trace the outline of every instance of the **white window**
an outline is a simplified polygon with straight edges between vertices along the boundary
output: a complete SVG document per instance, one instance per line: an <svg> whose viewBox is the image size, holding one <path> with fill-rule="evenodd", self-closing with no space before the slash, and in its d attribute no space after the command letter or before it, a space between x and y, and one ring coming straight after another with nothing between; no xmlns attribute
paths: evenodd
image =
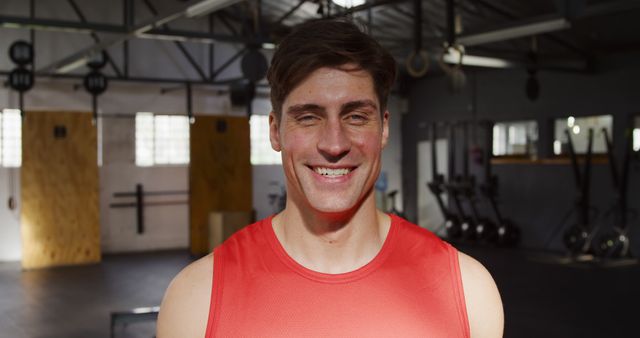
<svg viewBox="0 0 640 338"><path fill-rule="evenodd" d="M536 121L515 121L513 122L504 122L496 123L493 128L493 156L524 155L535 156L537 152L538 130Z"/></svg>
<svg viewBox="0 0 640 338"><path fill-rule="evenodd" d="M20 167L22 158L22 122L20 110L16 109L5 109L0 112L0 166L7 167Z"/></svg>
<svg viewBox="0 0 640 338"><path fill-rule="evenodd" d="M147 112L138 112L136 116L136 166L173 165L188 164L190 159L189 150L189 120L187 116L167 115L157 115Z"/></svg>
<svg viewBox="0 0 640 338"><path fill-rule="evenodd" d="M273 150L270 143L269 136L269 128L268 115L257 115L253 114L250 119L251 158L252 165L260 165L281 164L282 161L280 153Z"/></svg>
<svg viewBox="0 0 640 338"><path fill-rule="evenodd" d="M636 151L640 151L640 117L636 117L634 122L633 137L633 150Z"/></svg>
<svg viewBox="0 0 640 338"><path fill-rule="evenodd" d="M612 133L613 119L612 115L597 115L599 116L576 117L571 116L555 120L554 133L555 137L553 146L555 155L561 155L568 154L568 142L565 131L568 130L571 137L576 154L586 153L588 142L588 130L593 130L594 135L592 149L593 153L606 153L606 143L602 133L602 129L606 129L609 137L612 137Z"/></svg>

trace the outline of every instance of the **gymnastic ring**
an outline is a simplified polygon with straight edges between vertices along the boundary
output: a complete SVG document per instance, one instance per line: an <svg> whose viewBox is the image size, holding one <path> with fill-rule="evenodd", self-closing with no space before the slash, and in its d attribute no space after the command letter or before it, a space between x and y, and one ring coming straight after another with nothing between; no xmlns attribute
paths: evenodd
<svg viewBox="0 0 640 338"><path fill-rule="evenodd" d="M407 71L411 76L416 78L424 76L427 72L429 68L429 54L425 50L421 50L417 51L415 50L410 53L405 62ZM413 65L416 57L420 56L424 65L419 69L415 69Z"/></svg>
<svg viewBox="0 0 640 338"><path fill-rule="evenodd" d="M446 47L444 51L439 55L438 62L442 70L446 73L450 75L457 69L461 68L465 52L462 46L455 45L451 47ZM459 54L459 58L457 63L453 63L453 66L448 66L444 60L444 56L446 55L449 48L455 49Z"/></svg>

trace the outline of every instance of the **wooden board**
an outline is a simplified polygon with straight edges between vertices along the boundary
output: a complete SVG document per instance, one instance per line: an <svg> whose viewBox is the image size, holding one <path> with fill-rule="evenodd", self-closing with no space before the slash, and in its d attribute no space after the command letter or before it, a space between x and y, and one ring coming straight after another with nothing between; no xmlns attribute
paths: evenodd
<svg viewBox="0 0 640 338"><path fill-rule="evenodd" d="M252 212L213 212L209 214L209 234L208 245L209 243L208 251L213 251L213 249L224 242L228 238L236 232L252 222L254 216Z"/></svg>
<svg viewBox="0 0 640 338"><path fill-rule="evenodd" d="M199 116L191 127L190 164L190 246L192 254L201 255L209 252L209 214L216 211L225 212L241 211L252 212L252 179L250 159L250 145L249 122L247 117Z"/></svg>
<svg viewBox="0 0 640 338"><path fill-rule="evenodd" d="M21 172L21 226L23 250L22 264L25 269L99 262L101 257L99 221L97 147L97 138L96 129L92 124L92 115L87 113L51 112L29 112L23 123L23 156ZM66 133L64 137L55 137L55 128L61 136L63 127Z"/></svg>

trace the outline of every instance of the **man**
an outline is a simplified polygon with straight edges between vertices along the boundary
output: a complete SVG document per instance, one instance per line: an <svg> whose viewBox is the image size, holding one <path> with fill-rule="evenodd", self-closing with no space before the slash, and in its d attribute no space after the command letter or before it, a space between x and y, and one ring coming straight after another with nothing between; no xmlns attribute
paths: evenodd
<svg viewBox="0 0 640 338"><path fill-rule="evenodd" d="M207 256L186 267L172 282L162 303L158 324L158 337L359 337L501 337L503 328L503 312L499 293L489 273L477 261L459 252L426 230L375 209L374 184L380 172L381 153L387 141L389 113L385 106L395 75L395 61L379 44L348 22L320 20L301 25L282 41L274 55L268 76L271 87L270 139L274 150L281 152L287 187L286 208L280 213L242 229Z"/></svg>

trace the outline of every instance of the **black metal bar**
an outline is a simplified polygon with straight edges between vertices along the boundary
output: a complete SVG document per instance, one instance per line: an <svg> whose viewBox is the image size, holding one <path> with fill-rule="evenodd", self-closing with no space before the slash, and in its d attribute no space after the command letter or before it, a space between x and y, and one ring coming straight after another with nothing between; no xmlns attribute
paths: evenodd
<svg viewBox="0 0 640 338"><path fill-rule="evenodd" d="M106 76L109 81L153 83L166 83L179 84L183 85L185 82L184 78L179 79L175 78L164 78L142 77L130 77L126 78L118 77L114 77ZM71 79L83 80L84 75L48 73L33 74L38 78ZM216 81L207 80L209 81L190 80L189 82L195 85L199 85L218 86L227 85L241 79L241 77L228 79ZM4 76L8 76L10 72L8 71L0 71L0 75ZM258 84L259 87L264 85ZM265 84L264 87L268 87Z"/></svg>
<svg viewBox="0 0 640 338"><path fill-rule="evenodd" d="M123 23L127 29L125 30L130 30L134 23L134 16L133 14L135 9L133 0L124 0L123 7ZM129 59L130 53L129 46L129 42L127 39L123 44L123 69L124 77L129 77Z"/></svg>
<svg viewBox="0 0 640 338"><path fill-rule="evenodd" d="M97 95L92 95L92 109L93 119L96 124L97 122L97 111L98 107L97 102Z"/></svg>
<svg viewBox="0 0 640 338"><path fill-rule="evenodd" d="M144 207L169 206L170 205L181 205L188 204L188 201L158 201L156 202L146 202L144 203ZM127 203L112 203L108 206L111 208L128 208L137 207L138 204L135 202L131 202Z"/></svg>
<svg viewBox="0 0 640 338"><path fill-rule="evenodd" d="M224 70L229 66L237 59L243 55L246 52L247 48L246 46L239 51L228 59L224 64L214 71L213 78L214 79Z"/></svg>
<svg viewBox="0 0 640 338"><path fill-rule="evenodd" d="M129 78L129 44L128 40L123 43L123 73L125 78Z"/></svg>
<svg viewBox="0 0 640 338"><path fill-rule="evenodd" d="M24 92L22 91L20 91L18 97L19 95L19 106L21 117L24 121L25 114L24 109Z"/></svg>
<svg viewBox="0 0 640 338"><path fill-rule="evenodd" d="M109 24L95 23L85 23L70 21L51 19L35 18L11 16L0 16L0 25L5 24L13 26L21 26L24 28L40 30L54 29L59 29L68 31L74 29L82 33L90 33L93 31L98 31L108 33L127 33L123 26Z"/></svg>
<svg viewBox="0 0 640 338"><path fill-rule="evenodd" d="M431 148L431 161L432 177L432 181L435 182L437 181L437 148L436 144L437 140L436 136L437 128L437 124L435 121L431 126L430 140L431 142L430 146Z"/></svg>
<svg viewBox="0 0 640 338"><path fill-rule="evenodd" d="M29 5L30 16L28 16L32 19L35 19L35 0L30 0L30 7ZM35 31L34 29L30 29L30 40L33 50L35 50ZM35 64L35 59L32 63L32 65Z"/></svg>
<svg viewBox="0 0 640 338"><path fill-rule="evenodd" d="M463 127L463 143L462 147L463 147L462 153L463 157L463 177L466 179L470 178L469 177L469 131L469 127L467 122L464 122Z"/></svg>
<svg viewBox="0 0 640 338"><path fill-rule="evenodd" d="M136 187L136 202L137 224L137 233L140 234L144 233L144 198L143 187L141 184L137 184Z"/></svg>
<svg viewBox="0 0 640 338"><path fill-rule="evenodd" d="M607 151L607 155L609 163L613 185L615 190L619 192L620 186L620 181L617 167L614 155L614 150L613 145L611 139L608 134L607 128L602 128L601 130L603 134Z"/></svg>
<svg viewBox="0 0 640 338"><path fill-rule="evenodd" d="M208 32L204 32L186 31L175 29L168 30L164 29L152 29L146 33L138 36L141 38L148 38L166 40L171 40L188 41L202 43L212 43L221 42L243 44L254 44L259 46L261 43L268 42L273 42L267 37L252 37L233 35L235 36L220 34L212 34Z"/></svg>
<svg viewBox="0 0 640 338"><path fill-rule="evenodd" d="M455 154L456 156L455 141L455 125L452 123L449 127L449 134L448 155L449 153L448 160L449 161L448 166L449 166L448 171L449 181L452 182L456 173L455 166L456 161Z"/></svg>
<svg viewBox="0 0 640 338"><path fill-rule="evenodd" d="M178 41L174 41L175 46L178 48L185 58L195 71L199 74L200 78L204 81L209 80L200 66L183 44L182 42ZM157 10L149 0L143 0L145 4L150 11L154 16L157 16L159 12ZM161 26L166 30L170 30L168 25L165 24Z"/></svg>
<svg viewBox="0 0 640 338"><path fill-rule="evenodd" d="M485 185L489 185L492 178L492 166L491 161L493 153L492 149L493 147L493 122L486 122L485 138L484 151L484 157L483 159L485 179L484 182Z"/></svg>
<svg viewBox="0 0 640 338"><path fill-rule="evenodd" d="M569 156L571 159L571 165L573 169L573 175L575 179L576 188L580 189L581 184L582 180L582 175L578 166L578 156L574 147L573 146L573 141L571 138L571 133L568 128L564 132L567 137L567 144L569 147Z"/></svg>
<svg viewBox="0 0 640 338"><path fill-rule="evenodd" d="M188 194L188 191L169 190L167 191L144 191L143 194L145 196L155 196L176 195L183 195ZM133 197L137 196L137 191L135 192L117 192L113 194L113 197Z"/></svg>
<svg viewBox="0 0 640 338"><path fill-rule="evenodd" d="M580 210L581 224L579 225L583 226L588 227L589 223L589 212L590 192L591 170L592 165L593 143L594 134L593 129L590 128L588 131L588 140L587 151L585 160L585 164L584 173L582 177L581 194L581 200L580 202L581 206Z"/></svg>
<svg viewBox="0 0 640 338"><path fill-rule="evenodd" d="M449 46L454 46L456 38L455 25L455 4L454 0L446 0L446 4L447 32L447 42Z"/></svg>
<svg viewBox="0 0 640 338"><path fill-rule="evenodd" d="M196 72L197 72L203 81L207 81L208 79L203 70L191 54L182 43L178 41L174 41L174 43L179 50L181 51L185 58Z"/></svg>
<svg viewBox="0 0 640 338"><path fill-rule="evenodd" d="M274 22L274 25L277 25L281 23L287 18L291 15L303 5L307 0L301 0L298 2L299 3L295 5L288 11Z"/></svg>
<svg viewBox="0 0 640 338"><path fill-rule="evenodd" d="M0 27L4 25L13 28L21 28L39 30L66 31L64 32L74 31L78 33L90 34L94 32L113 34L127 34L128 30L125 26L109 24L95 23L86 23L40 18L31 19L27 17L0 16ZM165 40L170 38L196 41L194 42L211 43L217 41L231 43L253 43L272 42L267 37L259 38L249 38L236 35L212 34L206 32L183 30L173 30L169 31L160 29L151 29L137 36L140 38L145 38Z"/></svg>
<svg viewBox="0 0 640 338"><path fill-rule="evenodd" d="M581 173L579 169L577 158L577 156L570 133L569 129L566 129L565 132L567 139L569 155L571 160L573 172L574 172L574 177L576 185L577 188L580 189L582 180Z"/></svg>
<svg viewBox="0 0 640 338"><path fill-rule="evenodd" d="M222 11L220 11L216 13L216 14L225 27L235 36L238 36L239 34L237 30L228 21L225 15L226 12Z"/></svg>
<svg viewBox="0 0 640 338"><path fill-rule="evenodd" d="M628 182L631 154L633 150L632 138L633 138L631 129L627 129L626 132L625 138L623 164L619 194L621 214L620 216L621 222L621 227L626 230L627 226L628 215Z"/></svg>
<svg viewBox="0 0 640 338"><path fill-rule="evenodd" d="M212 42L212 44L209 44L209 68L208 66L209 79L213 79L214 70L215 58L215 46ZM208 15L209 32L211 36L212 34L213 36L215 27L214 22L214 16L212 13Z"/></svg>
<svg viewBox="0 0 640 338"><path fill-rule="evenodd" d="M188 81L186 84L186 98L187 114L189 122L191 122L193 117L192 100L192 89L191 85Z"/></svg>
<svg viewBox="0 0 640 338"><path fill-rule="evenodd" d="M414 0L414 10L415 14L414 21L414 50L416 53L422 49L422 0ZM429 62L426 59L425 62Z"/></svg>
<svg viewBox="0 0 640 338"><path fill-rule="evenodd" d="M256 13L255 26L254 28L255 32L255 36L261 36L262 34L262 0L256 0L255 7L256 5Z"/></svg>

